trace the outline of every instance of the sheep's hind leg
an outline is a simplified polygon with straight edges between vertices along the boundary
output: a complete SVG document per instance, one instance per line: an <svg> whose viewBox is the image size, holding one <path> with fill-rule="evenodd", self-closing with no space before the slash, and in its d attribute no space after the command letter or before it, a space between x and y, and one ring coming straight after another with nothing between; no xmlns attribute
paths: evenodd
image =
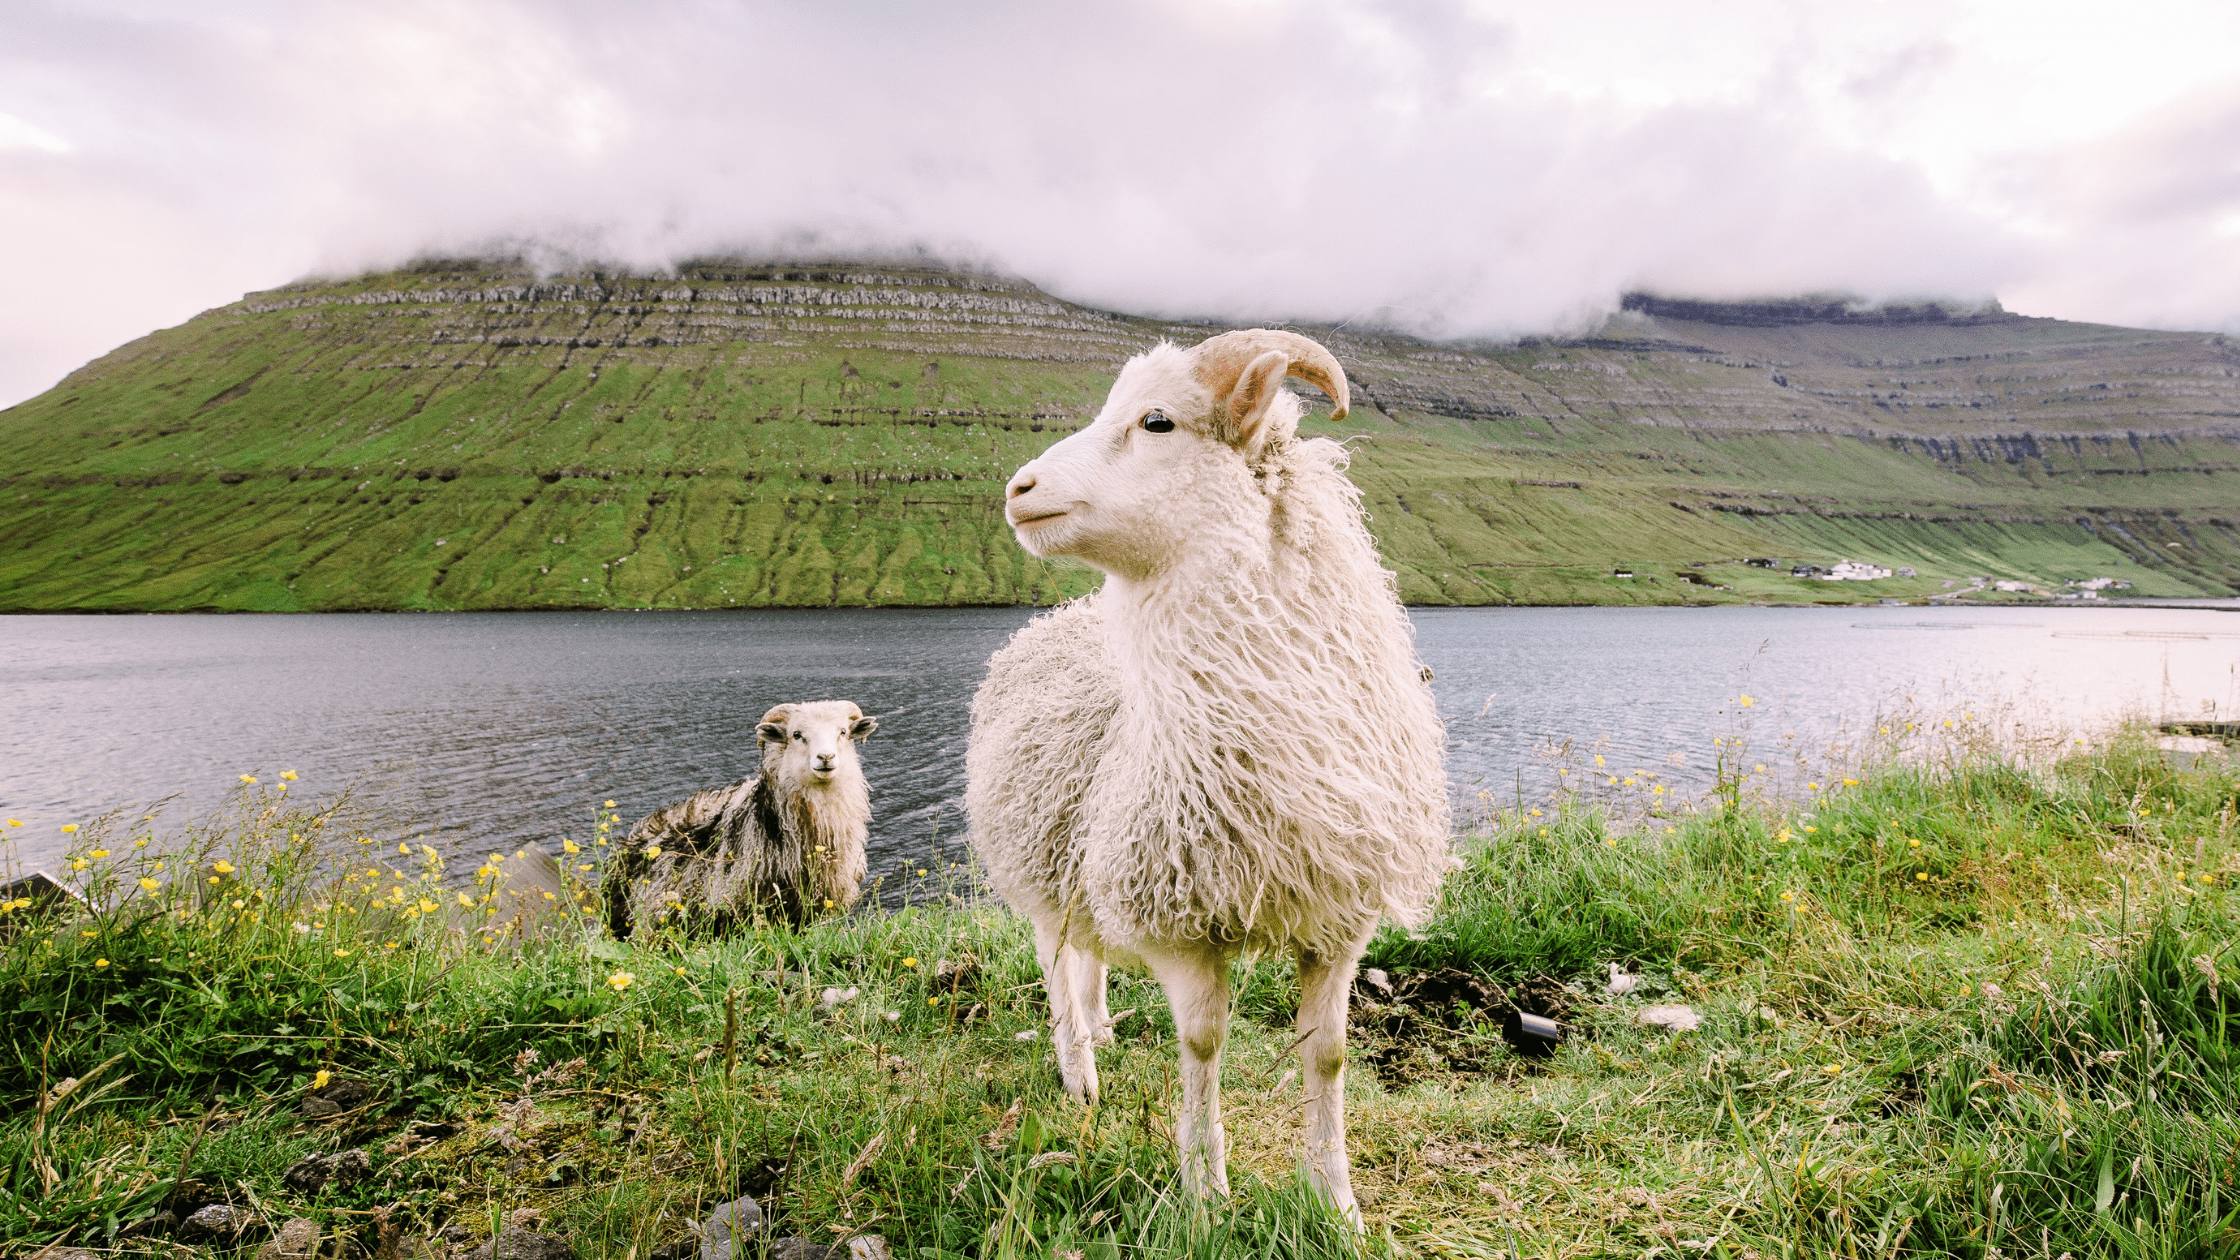
<svg viewBox="0 0 2240 1260"><path fill-rule="evenodd" d="M1176 1129L1184 1185L1197 1197L1228 1195L1225 1159L1225 1132L1222 1125L1219 1090L1220 1060L1229 1020L1228 957L1216 947L1203 945L1172 950L1141 950L1144 961L1166 991L1178 1034L1184 1094Z"/></svg>
<svg viewBox="0 0 2240 1260"><path fill-rule="evenodd" d="M1065 1089L1075 1099L1091 1106L1098 1101L1100 1089L1093 1049L1094 1029L1082 1019L1085 1013L1078 978L1085 952L1064 942L1059 925L1035 921L1037 952L1052 1013L1052 1044Z"/></svg>
<svg viewBox="0 0 2240 1260"><path fill-rule="evenodd" d="M1299 955L1301 998L1298 1014L1299 1049L1304 1069L1304 1162L1309 1183L1326 1193L1334 1207L1360 1227L1360 1213L1351 1187L1343 1108L1344 1073L1349 999L1358 964L1375 926L1371 924L1356 940L1331 955L1301 948Z"/></svg>

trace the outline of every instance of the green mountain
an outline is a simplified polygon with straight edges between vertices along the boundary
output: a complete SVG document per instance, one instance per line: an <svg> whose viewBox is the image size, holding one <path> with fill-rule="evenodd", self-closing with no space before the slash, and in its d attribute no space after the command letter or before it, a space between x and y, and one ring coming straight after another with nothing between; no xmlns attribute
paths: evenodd
<svg viewBox="0 0 2240 1260"><path fill-rule="evenodd" d="M1000 485L1023 460L1093 415L1120 360L1162 337L1191 342L1217 329L1085 309L1004 278L884 264L766 266L713 260L658 277L596 272L546 278L512 265L451 262L258 293L117 349L0 418L0 610L486 609L1048 602L1095 585L1094 572L1025 557L1000 521ZM1857 309L1834 300L1719 305L1638 296L1591 337L1477 346L1305 327L1340 355L1357 390L1352 416L1308 431L1349 437L1379 540L1413 603L1642 603L1853 600L1950 593L1984 577L2040 584L2113 576L2150 595L2232 594L2240 584L2240 349L2220 336L2133 330L1933 306ZM1791 577L1788 566L1845 559L1914 568L1915 576L1840 583Z"/></svg>

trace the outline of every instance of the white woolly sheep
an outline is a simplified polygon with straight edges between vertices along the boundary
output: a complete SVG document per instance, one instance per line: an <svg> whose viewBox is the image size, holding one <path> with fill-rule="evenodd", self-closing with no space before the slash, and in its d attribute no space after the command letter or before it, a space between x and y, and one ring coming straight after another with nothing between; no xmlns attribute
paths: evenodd
<svg viewBox="0 0 2240 1260"><path fill-rule="evenodd" d="M1110 1037L1104 994L1107 963L1142 962L1166 989L1179 1033L1185 1095L1176 1133L1186 1182L1199 1193L1227 1193L1217 1076L1229 1011L1228 964L1240 951L1294 950L1300 964L1307 1173L1356 1220L1344 1138L1342 1095L1348 997L1358 961L1382 917L1418 923L1451 862L1442 729L1393 576L1381 566L1337 442L1296 436L1301 403L1280 384L1288 373L1322 388L1342 418L1349 397L1343 371L1325 348L1298 334L1258 330L1227 333L1186 350L1164 343L1125 364L1098 418L1021 468L1008 484L1007 518L1030 553L1081 558L1107 574L1102 590L1036 618L995 655L974 703L966 799L972 842L997 890L1032 920L1055 1023L1054 1047L1067 1090L1089 1103L1099 1094L1094 1045Z"/></svg>
<svg viewBox="0 0 2240 1260"><path fill-rule="evenodd" d="M611 930L625 939L637 924L677 916L691 928L718 931L761 915L798 926L825 909L848 909L859 899L867 864L865 844L870 817L869 796L855 745L876 730L876 721L847 700L779 705L763 715L756 734L762 758L760 775L701 792L649 815L632 829L609 868L602 888Z"/></svg>

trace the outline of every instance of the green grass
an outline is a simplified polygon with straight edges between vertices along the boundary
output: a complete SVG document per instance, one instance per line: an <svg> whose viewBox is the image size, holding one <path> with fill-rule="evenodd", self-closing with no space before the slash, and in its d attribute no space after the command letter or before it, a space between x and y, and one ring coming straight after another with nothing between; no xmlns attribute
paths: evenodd
<svg viewBox="0 0 2240 1260"><path fill-rule="evenodd" d="M1237 1195L1208 1210L1179 1199L1171 1144L1174 1032L1154 984L1116 975L1113 1009L1136 1008L1103 1058L1107 1097L1093 1112L1065 1099L1047 1059L1043 1008L1025 924L940 870L918 880L903 908L715 941L601 939L558 906L558 929L516 940L491 879L449 880L431 854L367 832L351 801L302 803L260 784L177 834L138 814L102 820L72 837L93 908L80 919L0 916L0 1089L22 1102L0 1120L0 1235L32 1248L52 1240L163 1251L131 1227L173 1199L225 1198L277 1221L305 1213L371 1237L376 1208L406 1229L477 1239L511 1211L534 1207L584 1255L645 1255L741 1188L757 1194L783 1234L880 1233L912 1256L1525 1255L1643 1254L1956 1256L2226 1256L2240 1238L2240 901L2240 777L2225 763L2177 772L2135 731L2088 746L1990 748L1980 724L1918 724L1793 800L1758 793L1768 780L1737 771L1698 806L1626 805L1623 786L1480 815L1431 924L1379 936L1367 961L1401 980L1455 974L1559 1012L1576 1034L1551 1061L1522 1060L1500 1043L1485 1003L1381 1011L1355 1031L1349 1106L1368 1233L1358 1244L1295 1179L1296 1078L1288 1073L1295 971L1279 959L1240 964L1225 1088ZM372 1180L307 1196L280 1178L304 1154L354 1148L372 1154ZM374 1090L358 1111L309 1122L297 1110L321 1070ZM1634 1021L1645 1002L1691 1004L1703 1025L1677 1035ZM1607 998L1599 982L1612 961L1644 977L1635 994ZM961 989L931 979L940 959L978 964ZM399 1141L429 1120L458 1129L432 1142ZM824 988L861 990L828 1010Z"/></svg>
<svg viewBox="0 0 2240 1260"><path fill-rule="evenodd" d="M1001 484L1019 464L1095 415L1119 362L1163 336L1188 341L1213 330L1072 308L1022 286L994 286L986 309L942 315L903 302L959 298L952 275L895 269L875 282L824 272L786 285L836 303L782 307L676 295L672 282L604 276L622 298L462 301L456 290L529 281L508 267L441 266L261 293L125 345L0 418L0 610L309 610L912 605L1050 603L1093 585L1093 573L1021 554L1000 519ZM2029 322L1945 333L1950 362L2029 356L2037 457L2002 456L1986 442L1978 378L1943 381L1949 404L1880 377L1881 355L1929 334L1897 329L1817 352L1775 386L1756 349L1716 356L1667 338L1447 349L1353 332L1324 332L1360 385L1351 417L1305 429L1347 439L1381 549L1409 602L1578 604L1842 602L1941 594L1970 577L2130 577L2143 595L2219 594L2240 588L2240 529L2229 516L2235 451L2215 405L2230 381L2195 338ZM1806 582L1739 563L1769 553L1787 561L1853 558L1916 566L1919 577L1867 584ZM2064 390L2062 377L2127 375L2127 391ZM1756 335L1702 327L1687 338ZM361 302L389 289L419 300Z"/></svg>

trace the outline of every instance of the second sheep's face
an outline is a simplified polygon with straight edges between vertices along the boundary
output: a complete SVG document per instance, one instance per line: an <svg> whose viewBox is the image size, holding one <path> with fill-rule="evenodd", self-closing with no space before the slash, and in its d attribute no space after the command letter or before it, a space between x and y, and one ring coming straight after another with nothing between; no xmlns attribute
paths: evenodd
<svg viewBox="0 0 2240 1260"><path fill-rule="evenodd" d="M809 787L827 785L844 772L855 770L857 762L855 744L874 732L877 720L867 716L851 701L825 701L775 706L762 717L757 734L762 749L765 772L791 784Z"/></svg>

